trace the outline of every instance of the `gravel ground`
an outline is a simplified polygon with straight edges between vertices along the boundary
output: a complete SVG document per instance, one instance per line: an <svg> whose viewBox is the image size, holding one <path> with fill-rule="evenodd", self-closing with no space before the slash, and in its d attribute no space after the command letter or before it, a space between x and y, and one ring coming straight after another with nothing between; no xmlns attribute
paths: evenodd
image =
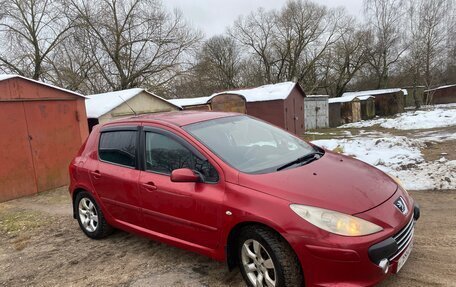
<svg viewBox="0 0 456 287"><path fill-rule="evenodd" d="M84 235L71 215L70 200L65 187L53 191L0 204L0 286L175 286L245 286L238 271L228 272L224 264L218 263L202 256L162 244L134 235L119 231L104 240L91 240ZM430 191L410 192L422 206L422 217L417 226L414 249L408 261L399 274L391 277L379 286L456 286L456 190L451 191Z"/></svg>

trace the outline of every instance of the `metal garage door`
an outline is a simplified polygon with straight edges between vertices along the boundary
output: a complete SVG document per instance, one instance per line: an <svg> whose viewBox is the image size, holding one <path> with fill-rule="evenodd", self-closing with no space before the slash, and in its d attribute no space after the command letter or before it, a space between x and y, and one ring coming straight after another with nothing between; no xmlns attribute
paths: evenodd
<svg viewBox="0 0 456 287"><path fill-rule="evenodd" d="M76 101L36 101L24 102L24 107L27 121L32 153L35 164L35 168L37 187L38 192L47 190L68 184L68 171L69 161L76 153L80 146L81 142L76 112Z"/></svg>
<svg viewBox="0 0 456 287"><path fill-rule="evenodd" d="M0 148L2 149L0 153L0 202L13 198L35 193L37 192L35 181L35 177L27 127L24 109L22 102L0 102L0 121L1 125Z"/></svg>

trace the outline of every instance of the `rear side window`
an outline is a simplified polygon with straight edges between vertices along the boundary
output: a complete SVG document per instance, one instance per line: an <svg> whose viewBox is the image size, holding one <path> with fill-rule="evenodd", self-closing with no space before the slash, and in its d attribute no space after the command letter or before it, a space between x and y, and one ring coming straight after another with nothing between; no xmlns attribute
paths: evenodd
<svg viewBox="0 0 456 287"><path fill-rule="evenodd" d="M136 149L137 131L113 131L111 132L104 132L101 134L99 148L99 154L100 160L112 163L130 167L136 167Z"/></svg>
<svg viewBox="0 0 456 287"><path fill-rule="evenodd" d="M146 170L169 175L173 170L181 168L188 168L200 172L204 177L205 181L213 183L218 181L218 175L215 169L207 160L203 160L194 155L193 153L177 141L167 136L158 133L148 132L146 134Z"/></svg>

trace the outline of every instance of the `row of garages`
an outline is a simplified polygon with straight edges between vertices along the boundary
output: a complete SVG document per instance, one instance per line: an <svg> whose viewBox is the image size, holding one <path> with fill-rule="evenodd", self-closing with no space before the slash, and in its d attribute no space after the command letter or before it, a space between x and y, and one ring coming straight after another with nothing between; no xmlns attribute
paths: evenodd
<svg viewBox="0 0 456 287"><path fill-rule="evenodd" d="M302 135L305 130L339 125L348 122L371 118L377 115L390 115L403 111L406 100L403 90L380 90L344 94L342 98L330 99L324 95L306 95L299 84L291 82L280 83L251 88L220 92L207 97L184 99L166 100L144 89L133 89L88 96L16 75L0 75L0 122L2 126L2 135L0 139L0 147L3 151L0 155L1 162L0 171L0 202L15 198L48 190L68 184L68 164L87 137L90 130L94 125L118 118L141 114L185 110L227 111L249 114L274 124L298 135ZM434 99L439 99L439 93L445 95L445 101L452 100L456 103L456 85L430 91L423 91L423 95L431 93Z"/></svg>

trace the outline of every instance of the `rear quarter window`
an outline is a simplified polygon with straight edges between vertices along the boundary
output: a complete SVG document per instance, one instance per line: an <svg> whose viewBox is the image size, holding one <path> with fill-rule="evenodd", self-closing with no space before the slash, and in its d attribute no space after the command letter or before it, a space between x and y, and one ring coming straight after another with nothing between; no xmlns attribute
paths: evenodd
<svg viewBox="0 0 456 287"><path fill-rule="evenodd" d="M129 167L136 167L136 151L137 131L112 131L110 132L102 132L100 136L99 150L98 152L100 160L111 163Z"/></svg>

